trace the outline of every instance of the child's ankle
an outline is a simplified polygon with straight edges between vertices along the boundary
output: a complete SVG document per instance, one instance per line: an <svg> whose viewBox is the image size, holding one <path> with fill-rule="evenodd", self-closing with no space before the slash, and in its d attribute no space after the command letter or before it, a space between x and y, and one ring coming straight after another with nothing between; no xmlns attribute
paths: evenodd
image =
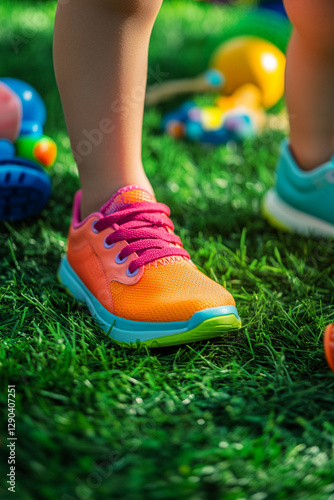
<svg viewBox="0 0 334 500"><path fill-rule="evenodd" d="M85 219L89 215L94 212L99 212L102 206L120 189L129 185L137 185L151 193L155 194L147 178L138 177L138 178L125 179L116 183L106 183L106 186L93 186L88 187L82 186L81 213L81 220Z"/></svg>
<svg viewBox="0 0 334 500"><path fill-rule="evenodd" d="M300 169L306 171L311 171L329 161L332 157L334 153L334 147L327 145L323 145L317 146L307 145L306 142L301 146L295 143L290 143L290 150L292 155Z"/></svg>

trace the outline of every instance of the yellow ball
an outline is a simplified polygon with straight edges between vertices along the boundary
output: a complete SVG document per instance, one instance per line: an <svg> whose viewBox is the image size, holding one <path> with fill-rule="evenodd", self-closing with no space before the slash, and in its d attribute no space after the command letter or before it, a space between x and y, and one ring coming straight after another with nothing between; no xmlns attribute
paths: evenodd
<svg viewBox="0 0 334 500"><path fill-rule="evenodd" d="M225 77L226 81L223 91L224 94L230 95L241 86L248 83L254 84L262 91L262 105L266 108L271 108L280 100L284 93L284 78L286 59L284 54L274 45L268 41L257 37L249 36L244 36L231 39L219 46L213 55L209 66L222 72Z"/></svg>

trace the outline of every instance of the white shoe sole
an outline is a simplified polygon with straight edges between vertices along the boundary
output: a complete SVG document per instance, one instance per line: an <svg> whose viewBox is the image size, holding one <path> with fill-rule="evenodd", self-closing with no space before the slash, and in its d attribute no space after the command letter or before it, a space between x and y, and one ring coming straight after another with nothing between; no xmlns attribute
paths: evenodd
<svg viewBox="0 0 334 500"><path fill-rule="evenodd" d="M262 206L263 215L267 218L271 225L279 229L291 232L295 232L305 236L326 237L334 237L334 225L295 209L283 201L278 195L275 190L272 189L265 195Z"/></svg>

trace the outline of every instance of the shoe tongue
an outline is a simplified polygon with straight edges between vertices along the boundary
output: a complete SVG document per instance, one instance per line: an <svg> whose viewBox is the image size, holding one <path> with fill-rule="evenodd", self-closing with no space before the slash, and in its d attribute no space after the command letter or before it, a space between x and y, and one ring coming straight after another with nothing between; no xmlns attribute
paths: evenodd
<svg viewBox="0 0 334 500"><path fill-rule="evenodd" d="M134 185L122 188L115 193L109 201L102 206L100 212L105 216L106 216L129 207L131 205L136 203L145 202L154 202L156 201L153 195L144 189L139 186Z"/></svg>

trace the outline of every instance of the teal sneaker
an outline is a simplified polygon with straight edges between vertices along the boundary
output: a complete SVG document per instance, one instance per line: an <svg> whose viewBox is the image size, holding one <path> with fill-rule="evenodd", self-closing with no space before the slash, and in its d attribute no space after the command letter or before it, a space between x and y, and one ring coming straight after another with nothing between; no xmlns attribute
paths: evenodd
<svg viewBox="0 0 334 500"><path fill-rule="evenodd" d="M301 170L293 158L287 141L283 141L281 156L277 169L276 186L265 195L262 206L263 214L273 226L286 231L298 233L304 235L311 235L319 237L329 237L334 236L334 159L308 172Z"/></svg>

